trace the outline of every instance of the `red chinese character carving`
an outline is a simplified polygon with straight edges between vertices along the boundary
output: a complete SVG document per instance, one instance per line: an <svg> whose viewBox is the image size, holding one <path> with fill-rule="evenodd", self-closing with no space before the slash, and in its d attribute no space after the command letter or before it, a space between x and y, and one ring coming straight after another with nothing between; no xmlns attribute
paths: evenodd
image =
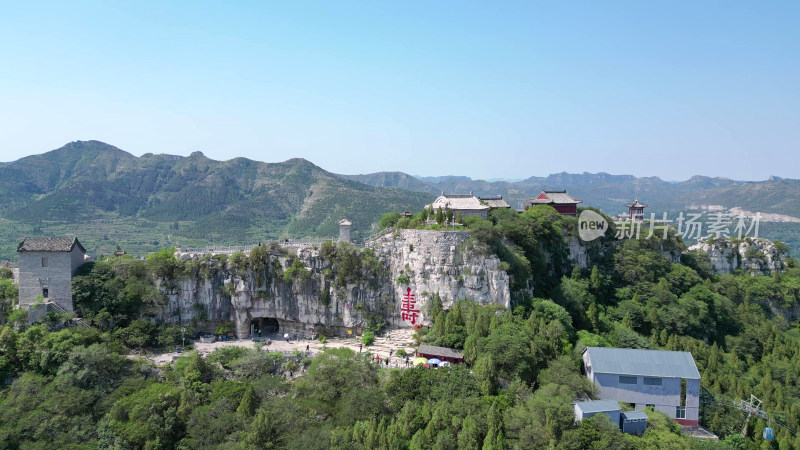
<svg viewBox="0 0 800 450"><path fill-rule="evenodd" d="M403 297L401 305L401 312L402 320L406 321L410 320L412 324L416 324L416 321L419 316L420 310L416 308L416 304L415 295L411 293L411 287L407 288L407 293Z"/></svg>

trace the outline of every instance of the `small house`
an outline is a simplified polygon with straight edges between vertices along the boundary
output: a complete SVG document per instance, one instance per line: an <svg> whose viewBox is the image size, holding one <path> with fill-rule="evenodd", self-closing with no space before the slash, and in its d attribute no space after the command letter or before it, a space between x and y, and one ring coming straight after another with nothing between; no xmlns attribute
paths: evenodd
<svg viewBox="0 0 800 450"><path fill-rule="evenodd" d="M26 238L18 245L19 265L19 303L20 307L30 311L31 307L37 304L43 304L52 305L56 312L73 312L71 281L78 269L85 261L85 250L77 238L55 237Z"/></svg>
<svg viewBox="0 0 800 450"><path fill-rule="evenodd" d="M459 350L450 348L426 345L420 345L416 355L429 359L434 358L453 363L463 363L464 361L463 353Z"/></svg>
<svg viewBox="0 0 800 450"><path fill-rule="evenodd" d="M596 400L590 401L578 402L574 404L575 422L579 422L584 419L587 419L597 414L605 414L613 424L618 424L620 420L620 412L621 408L617 402L605 400Z"/></svg>
<svg viewBox="0 0 800 450"><path fill-rule="evenodd" d="M583 201L581 200L575 199L568 194L566 190L543 190L538 197L529 200L530 206L545 205L549 205L556 209L561 215L577 216L577 205Z"/></svg>
<svg viewBox="0 0 800 450"><path fill-rule="evenodd" d="M624 411L620 413L619 423L622 433L641 435L646 431L647 423L647 416L645 412L641 411Z"/></svg>
<svg viewBox="0 0 800 450"><path fill-rule="evenodd" d="M586 375L599 389L601 399L627 403L636 410L642 411L647 407L651 407L666 414L680 424L688 426L698 426L699 418L699 399L700 375L692 355L688 352L598 347L587 347L583 353L583 365Z"/></svg>

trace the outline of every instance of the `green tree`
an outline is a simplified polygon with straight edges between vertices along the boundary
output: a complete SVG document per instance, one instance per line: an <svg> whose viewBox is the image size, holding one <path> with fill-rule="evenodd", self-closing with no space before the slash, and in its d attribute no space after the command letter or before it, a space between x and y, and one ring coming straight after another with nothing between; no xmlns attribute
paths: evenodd
<svg viewBox="0 0 800 450"><path fill-rule="evenodd" d="M255 392L252 386L249 386L246 391L237 409L237 413L244 417L252 417L255 413L258 406L258 400L256 396Z"/></svg>
<svg viewBox="0 0 800 450"><path fill-rule="evenodd" d="M436 221L439 225L443 225L445 221L445 217L444 212L443 212L441 207L440 206L436 212Z"/></svg>

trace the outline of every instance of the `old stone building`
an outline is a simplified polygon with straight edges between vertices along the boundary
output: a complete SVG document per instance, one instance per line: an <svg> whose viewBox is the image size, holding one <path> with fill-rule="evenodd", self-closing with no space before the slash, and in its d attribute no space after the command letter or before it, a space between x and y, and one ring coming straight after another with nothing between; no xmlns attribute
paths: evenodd
<svg viewBox="0 0 800 450"><path fill-rule="evenodd" d="M447 194L443 193L430 204L424 207L428 208L432 207L434 211L441 208L443 211L452 210L454 216L461 215L462 217L475 216L479 216L485 219L488 217L488 212L491 208L471 193L467 194Z"/></svg>
<svg viewBox="0 0 800 450"><path fill-rule="evenodd" d="M339 242L348 242L348 243L352 242L351 237L351 232L352 222L347 219L343 219L338 222L339 228Z"/></svg>
<svg viewBox="0 0 800 450"><path fill-rule="evenodd" d="M56 305L53 309L57 312L72 312L74 308L71 293L71 281L78 268L84 263L86 251L77 238L56 237L52 238L26 238L19 245L17 251L19 255L19 303L20 307L30 311L33 306L39 303L46 305Z"/></svg>

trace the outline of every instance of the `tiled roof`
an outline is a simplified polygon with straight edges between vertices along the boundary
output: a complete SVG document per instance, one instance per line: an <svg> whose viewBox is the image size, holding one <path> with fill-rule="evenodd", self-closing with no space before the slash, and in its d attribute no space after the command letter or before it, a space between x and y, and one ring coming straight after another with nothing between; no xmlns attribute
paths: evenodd
<svg viewBox="0 0 800 450"><path fill-rule="evenodd" d="M693 379L699 379L700 375L692 356L689 352L599 347L588 347L584 350L589 354L593 373L603 373L660 377L669 377Z"/></svg>
<svg viewBox="0 0 800 450"><path fill-rule="evenodd" d="M455 349L443 347L424 345L420 345L420 346L417 352L419 354L423 354L433 356L447 357L452 358L459 359L463 359L463 353L460 351Z"/></svg>
<svg viewBox="0 0 800 450"><path fill-rule="evenodd" d="M620 411L621 408L617 402L606 400L597 400L593 401L587 401L574 403L578 408L585 413L593 413L615 411Z"/></svg>
<svg viewBox="0 0 800 450"><path fill-rule="evenodd" d="M647 206L647 205L641 203L637 197L634 202L626 205L627 207L632 208L643 208Z"/></svg>
<svg viewBox="0 0 800 450"><path fill-rule="evenodd" d="M497 196L483 197L479 197L480 200L491 208L510 208L510 205L501 197L503 196Z"/></svg>
<svg viewBox="0 0 800 450"><path fill-rule="evenodd" d="M487 210L491 207L482 204L478 198L469 194L442 194L431 204L434 210L439 208L457 210Z"/></svg>
<svg viewBox="0 0 800 450"><path fill-rule="evenodd" d="M533 204L575 204L582 203L582 200L572 198L565 190L559 191L545 191L547 190L541 192L540 197L545 195L546 199L534 198L529 201Z"/></svg>
<svg viewBox="0 0 800 450"><path fill-rule="evenodd" d="M65 237L37 237L33 238L25 237L18 247L17 252L36 251L61 252L70 252L77 245L81 251L85 253L85 250L76 237L71 238Z"/></svg>

